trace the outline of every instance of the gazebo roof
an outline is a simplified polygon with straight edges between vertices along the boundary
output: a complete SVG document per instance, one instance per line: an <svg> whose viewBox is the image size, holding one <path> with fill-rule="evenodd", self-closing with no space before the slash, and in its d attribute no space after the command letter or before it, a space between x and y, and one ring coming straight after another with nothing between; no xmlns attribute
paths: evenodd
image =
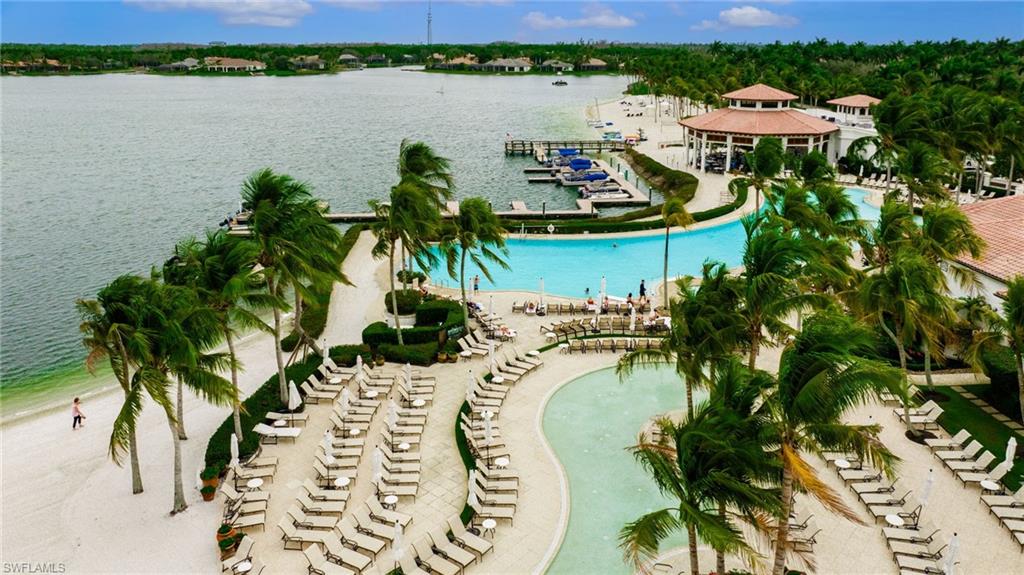
<svg viewBox="0 0 1024 575"><path fill-rule="evenodd" d="M682 120L681 124L696 131L727 133L750 136L813 136L831 133L839 130L835 124L811 116L795 110L784 109L780 110L754 110L730 108L722 108L702 115Z"/></svg>
<svg viewBox="0 0 1024 575"><path fill-rule="evenodd" d="M1024 275L1024 252L1021 248L1024 244L1024 227L1021 223L1024 219L1024 196L1011 196L962 206L961 209L970 221L975 231L986 243L986 248L981 258L976 259L966 255L960 256L957 261L970 268L989 276L1005 282L1017 275Z"/></svg>
<svg viewBox="0 0 1024 575"><path fill-rule="evenodd" d="M827 101L828 104L855 107L860 107L865 108L878 103L882 101L881 100L872 96L861 94L854 95L838 98Z"/></svg>
<svg viewBox="0 0 1024 575"><path fill-rule="evenodd" d="M740 89L723 94L723 98L729 99L753 101L788 101L798 99L798 96L792 94L761 83L759 83Z"/></svg>

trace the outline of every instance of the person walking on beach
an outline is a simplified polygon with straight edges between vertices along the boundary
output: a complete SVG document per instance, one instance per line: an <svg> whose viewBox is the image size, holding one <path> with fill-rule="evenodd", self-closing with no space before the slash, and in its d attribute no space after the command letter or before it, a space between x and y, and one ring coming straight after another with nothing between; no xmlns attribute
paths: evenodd
<svg viewBox="0 0 1024 575"><path fill-rule="evenodd" d="M80 400L77 396L73 401L72 413L73 417L73 431L80 427L84 427L84 422L85 417L81 410L80 405Z"/></svg>
<svg viewBox="0 0 1024 575"><path fill-rule="evenodd" d="M639 290L639 297L641 298L645 298L646 296L646 289L645 284L643 279L642 278L640 283Z"/></svg>
<svg viewBox="0 0 1024 575"><path fill-rule="evenodd" d="M480 280L478 275L475 275L473 279L473 289L475 295L479 292L479 284Z"/></svg>

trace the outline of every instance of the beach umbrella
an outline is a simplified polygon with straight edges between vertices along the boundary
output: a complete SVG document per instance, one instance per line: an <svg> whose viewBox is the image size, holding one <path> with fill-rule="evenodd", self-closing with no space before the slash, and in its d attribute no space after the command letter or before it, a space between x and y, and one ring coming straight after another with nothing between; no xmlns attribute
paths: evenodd
<svg viewBox="0 0 1024 575"><path fill-rule="evenodd" d="M496 362L494 356L494 340L488 340L488 345L489 369L492 374L496 369Z"/></svg>
<svg viewBox="0 0 1024 575"><path fill-rule="evenodd" d="M412 383L411 379L402 379L400 382L403 387L406 394L408 396L411 398L413 391Z"/></svg>
<svg viewBox="0 0 1024 575"><path fill-rule="evenodd" d="M402 546L403 529L400 521L396 520L394 524L394 532L392 546L396 560L400 559L404 554L404 550Z"/></svg>
<svg viewBox="0 0 1024 575"><path fill-rule="evenodd" d="M387 423L389 428L393 428L397 425L398 419L398 415L397 406L392 399L388 408L387 418Z"/></svg>
<svg viewBox="0 0 1024 575"><path fill-rule="evenodd" d="M469 473L468 486L468 495L467 502L469 506L475 509L479 504L479 500L477 496L473 487L475 480L475 470L471 469Z"/></svg>
<svg viewBox="0 0 1024 575"><path fill-rule="evenodd" d="M945 575L953 575L955 569L956 561L959 550L959 542L957 534L955 531L949 542L946 553L947 553L944 569Z"/></svg>
<svg viewBox="0 0 1024 575"><path fill-rule="evenodd" d="M294 381L290 379L289 386L288 408L291 412L297 409L302 405L302 400Z"/></svg>
<svg viewBox="0 0 1024 575"><path fill-rule="evenodd" d="M372 475L375 483L379 481L382 475L382 468L383 454L379 446L374 449L372 457Z"/></svg>
<svg viewBox="0 0 1024 575"><path fill-rule="evenodd" d="M540 305L543 305L544 301L544 280L542 276L539 281L539 293L540 291L539 301Z"/></svg>
<svg viewBox="0 0 1024 575"><path fill-rule="evenodd" d="M360 370L356 372L355 377L357 384L360 385L365 381L365 376L364 371L360 369Z"/></svg>
<svg viewBox="0 0 1024 575"><path fill-rule="evenodd" d="M485 444L488 448L492 440L492 421L493 414L490 412L484 412L484 436Z"/></svg>
<svg viewBox="0 0 1024 575"><path fill-rule="evenodd" d="M325 450L325 452L329 453L333 447L334 437L331 429L326 430L322 439L322 444Z"/></svg>
<svg viewBox="0 0 1024 575"><path fill-rule="evenodd" d="M329 355L329 350L327 346L327 341L325 337L321 343L322 357L322 365L326 366Z"/></svg>
<svg viewBox="0 0 1024 575"><path fill-rule="evenodd" d="M1012 467L1016 452L1017 445L1017 441L1015 437L1011 436L1007 444L1005 456L1005 466L1008 468Z"/></svg>
<svg viewBox="0 0 1024 575"><path fill-rule="evenodd" d="M607 281L605 276L602 276L600 283L600 298L602 302L606 296L607 286Z"/></svg>
<svg viewBox="0 0 1024 575"><path fill-rule="evenodd" d="M636 312L635 307L630 309L630 322L629 326L630 328L630 332L634 332L636 325Z"/></svg>
<svg viewBox="0 0 1024 575"><path fill-rule="evenodd" d="M342 412L346 412L349 410L351 399L351 393L346 386L342 391L339 402L339 407Z"/></svg>
<svg viewBox="0 0 1024 575"><path fill-rule="evenodd" d="M363 359L361 355L362 354L357 354L355 368L357 373L361 373L363 369Z"/></svg>
<svg viewBox="0 0 1024 575"><path fill-rule="evenodd" d="M197 478L196 489L201 491L204 486L201 474L202 474L202 470L197 468L197 472L196 476Z"/></svg>
<svg viewBox="0 0 1024 575"><path fill-rule="evenodd" d="M412 379L412 372L411 365L408 361L404 367L404 375L406 379L407 380L411 381Z"/></svg>
<svg viewBox="0 0 1024 575"><path fill-rule="evenodd" d="M489 295L488 316L489 318L494 316L493 307L493 295Z"/></svg>
<svg viewBox="0 0 1024 575"><path fill-rule="evenodd" d="M864 164L861 164L859 170L859 177L863 177L864 173Z"/></svg>
<svg viewBox="0 0 1024 575"><path fill-rule="evenodd" d="M921 492L919 502L922 509L926 506L934 483L934 470L930 468Z"/></svg>

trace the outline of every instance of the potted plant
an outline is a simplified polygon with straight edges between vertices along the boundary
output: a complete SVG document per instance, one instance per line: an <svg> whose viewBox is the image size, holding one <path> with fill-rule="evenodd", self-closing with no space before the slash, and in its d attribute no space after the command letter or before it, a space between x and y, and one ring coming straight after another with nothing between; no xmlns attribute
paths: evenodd
<svg viewBox="0 0 1024 575"><path fill-rule="evenodd" d="M385 357L382 355L377 355L374 359L376 365L379 366L383 366L385 362Z"/></svg>
<svg viewBox="0 0 1024 575"><path fill-rule="evenodd" d="M211 485L204 485L200 490L203 500L207 502L211 501L214 499L216 492L216 488Z"/></svg>
<svg viewBox="0 0 1024 575"><path fill-rule="evenodd" d="M221 552L221 560L227 559L233 555L238 544L238 542L235 537L229 537L219 541L218 545Z"/></svg>
<svg viewBox="0 0 1024 575"><path fill-rule="evenodd" d="M206 468L199 474L204 486L211 486L215 488L218 486L219 480L219 468L212 466Z"/></svg>
<svg viewBox="0 0 1024 575"><path fill-rule="evenodd" d="M447 353L443 351L439 351L437 355L437 361L440 363L446 363L448 360L448 355Z"/></svg>
<svg viewBox="0 0 1024 575"><path fill-rule="evenodd" d="M237 533L234 527L230 524L224 523L218 528L216 536L218 543L224 540L224 539L233 538Z"/></svg>

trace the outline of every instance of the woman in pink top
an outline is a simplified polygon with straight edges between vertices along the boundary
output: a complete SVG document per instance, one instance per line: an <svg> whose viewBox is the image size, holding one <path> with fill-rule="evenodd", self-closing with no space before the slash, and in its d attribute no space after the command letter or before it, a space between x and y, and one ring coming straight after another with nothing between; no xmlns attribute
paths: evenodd
<svg viewBox="0 0 1024 575"><path fill-rule="evenodd" d="M85 417L80 408L80 400L77 396L73 402L72 414L73 416L73 430L74 430L80 427L84 427L83 421Z"/></svg>

